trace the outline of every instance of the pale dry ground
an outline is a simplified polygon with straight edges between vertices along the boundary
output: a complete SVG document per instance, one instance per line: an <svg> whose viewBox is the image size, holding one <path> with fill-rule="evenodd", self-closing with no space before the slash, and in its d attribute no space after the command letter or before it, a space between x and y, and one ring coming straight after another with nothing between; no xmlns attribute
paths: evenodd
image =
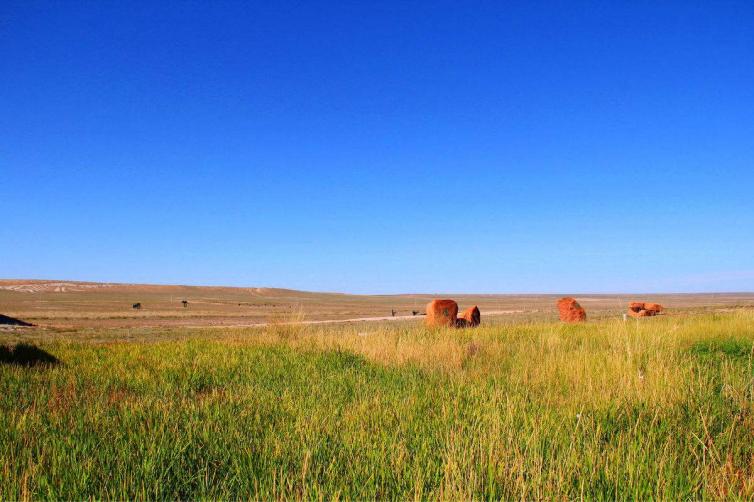
<svg viewBox="0 0 754 502"><path fill-rule="evenodd" d="M418 322L422 317L413 318L412 311L423 313L425 304L433 298L447 297L456 299L461 309L478 304L483 316L496 313L506 321L537 320L552 320L556 318L555 301L563 295L456 295L447 293L391 295L353 295L334 293L315 293L281 289L88 283L72 281L0 280L0 314L24 320L43 328L57 329L187 327L250 327L290 320L313 322L340 320L364 321L368 318L390 319L392 309L401 322ZM715 311L754 306L754 293L727 293L723 294L617 295L574 295L593 319L620 316L629 301L640 300L658 302L668 307L670 314L690 311ZM142 310L134 310L131 305L137 302L142 304ZM182 308L181 299L189 302L188 308Z"/></svg>

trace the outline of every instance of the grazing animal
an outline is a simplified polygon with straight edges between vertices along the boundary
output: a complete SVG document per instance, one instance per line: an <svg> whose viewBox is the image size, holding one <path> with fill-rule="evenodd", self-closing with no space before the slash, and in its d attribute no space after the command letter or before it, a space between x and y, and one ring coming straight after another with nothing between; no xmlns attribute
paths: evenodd
<svg viewBox="0 0 754 502"><path fill-rule="evenodd" d="M134 303L132 306L133 309L141 309L142 307L141 303L137 302L138 303Z"/></svg>
<svg viewBox="0 0 754 502"><path fill-rule="evenodd" d="M181 302L184 308L187 308L188 306L188 301L184 300L181 301L183 302Z"/></svg>
<svg viewBox="0 0 754 502"><path fill-rule="evenodd" d="M479 325L481 321L481 317L479 308L475 305L465 310L461 313L460 317L466 321L467 326L471 327L475 327Z"/></svg>
<svg viewBox="0 0 754 502"><path fill-rule="evenodd" d="M563 297L556 303L559 311L560 320L564 322L571 323L582 322L586 320L586 312L574 298L568 297Z"/></svg>
<svg viewBox="0 0 754 502"><path fill-rule="evenodd" d="M425 320L425 324L430 327L439 327L443 326L452 327L456 326L456 320L458 312L458 306L455 301L448 299L439 300L437 299L428 303L426 308L427 316Z"/></svg>
<svg viewBox="0 0 754 502"><path fill-rule="evenodd" d="M415 316L419 314L419 311L413 310L412 311L412 315Z"/></svg>

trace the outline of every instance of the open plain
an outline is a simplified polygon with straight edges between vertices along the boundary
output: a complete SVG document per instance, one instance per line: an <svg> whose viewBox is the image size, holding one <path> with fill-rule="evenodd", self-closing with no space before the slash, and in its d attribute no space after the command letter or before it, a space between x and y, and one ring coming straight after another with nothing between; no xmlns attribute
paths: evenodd
<svg viewBox="0 0 754 502"><path fill-rule="evenodd" d="M164 498L345 499L648 498L749 498L754 496L754 294L641 296L668 306L667 315L624 321L622 314L631 295L577 296L588 312L588 322L572 325L557 322L556 296L454 295L461 306L480 305L483 326L471 329L426 329L412 310L421 310L430 295L356 296L263 289L88 284L58 281L4 281L0 290L0 313L5 315L0 340L0 499Z"/></svg>
<svg viewBox="0 0 754 502"><path fill-rule="evenodd" d="M754 2L430 2L98 1L0 1L0 501L55 500L194 501L405 500L754 500L754 14Z"/></svg>
<svg viewBox="0 0 754 502"><path fill-rule="evenodd" d="M523 320L557 320L556 300L563 295L478 295L445 293L388 295L356 295L307 292L284 289L92 283L69 281L0 280L0 313L51 329L91 328L252 327L289 320L308 322L361 320L397 317L403 319L422 316L427 302L434 298L453 297L463 307L478 305L484 317L492 315L494 319ZM676 294L654 295L626 294L602 295L575 295L587 311L590 318L620 317L626 310L628 302L638 298L663 304L674 314L689 312L720 312L730 309L754 307L754 293L716 293L712 294ZM142 305L140 309L132 308L135 303Z"/></svg>

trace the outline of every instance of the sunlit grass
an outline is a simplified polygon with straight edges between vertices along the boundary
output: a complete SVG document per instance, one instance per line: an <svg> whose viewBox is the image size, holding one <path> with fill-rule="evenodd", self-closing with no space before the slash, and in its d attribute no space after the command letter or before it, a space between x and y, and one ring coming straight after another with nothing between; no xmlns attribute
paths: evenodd
<svg viewBox="0 0 754 502"><path fill-rule="evenodd" d="M575 326L544 322L488 326L472 330L428 330L412 326L378 325L289 327L281 324L265 330L210 330L189 339L138 343L40 343L39 347L62 361L57 366L0 364L0 498L301 498L578 498L721 498L754 496L754 420L752 404L754 314L745 311L731 314L594 322Z"/></svg>

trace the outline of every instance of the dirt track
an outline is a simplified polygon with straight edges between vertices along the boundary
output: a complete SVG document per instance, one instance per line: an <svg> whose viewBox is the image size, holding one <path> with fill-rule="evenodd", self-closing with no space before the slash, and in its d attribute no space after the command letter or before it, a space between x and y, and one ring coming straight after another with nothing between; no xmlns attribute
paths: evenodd
<svg viewBox="0 0 754 502"><path fill-rule="evenodd" d="M257 327L294 322L302 318L307 325L370 322L410 321L417 318L429 301L436 298L451 298L457 301L461 309L474 305L479 307L483 317L505 315L522 319L557 319L555 303L563 295L547 294L456 294L354 295L335 293L318 293L281 289L86 283L71 281L0 280L0 313L42 327L68 329L91 328L142 328ZM672 312L742 308L754 308L754 293L678 294L572 294L586 309L590 318L623 313L630 301L649 301L662 304ZM142 304L141 310L131 308L136 303Z"/></svg>
<svg viewBox="0 0 754 502"><path fill-rule="evenodd" d="M265 322L245 324L237 324L217 326L195 325L197 326L183 326L189 328L204 328L208 327L223 328L267 327L274 324L281 325L308 325L331 324L356 323L363 322L420 320L424 318L424 315L402 315L398 316L364 317L344 319L318 320L309 320L277 323ZM494 316L515 314L525 312L522 310L500 310L485 312L482 316Z"/></svg>

